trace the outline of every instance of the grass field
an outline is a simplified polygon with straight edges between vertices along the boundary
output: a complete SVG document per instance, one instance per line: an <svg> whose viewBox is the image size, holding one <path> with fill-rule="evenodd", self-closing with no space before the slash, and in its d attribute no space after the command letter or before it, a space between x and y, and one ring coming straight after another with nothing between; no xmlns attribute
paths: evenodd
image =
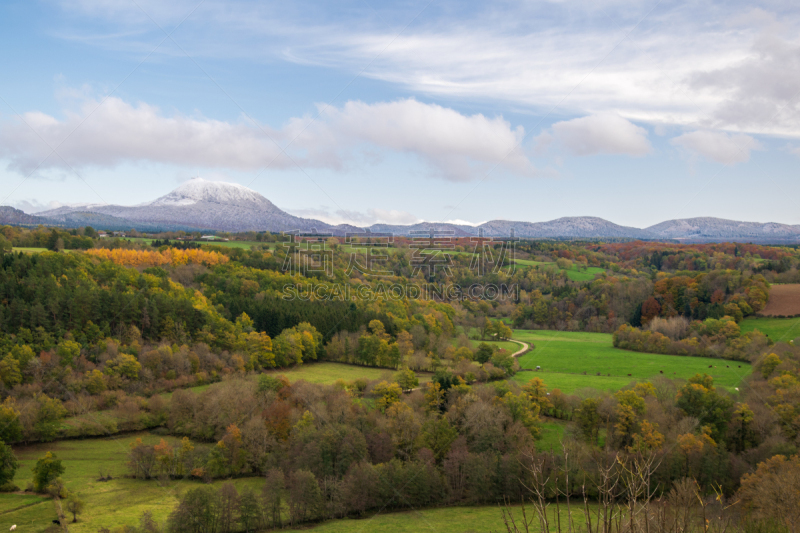
<svg viewBox="0 0 800 533"><path fill-rule="evenodd" d="M150 238L134 237L125 237L125 240L129 240L133 242L137 242L141 243L150 244L154 239Z"/></svg>
<svg viewBox="0 0 800 533"><path fill-rule="evenodd" d="M34 253L44 252L48 250L45 248L33 248L19 247L15 247L11 249L13 252Z"/></svg>
<svg viewBox="0 0 800 533"><path fill-rule="evenodd" d="M785 318L758 317L744 319L739 325L742 333L750 332L756 329L767 335L775 342L792 340L800 337L800 317L794 318Z"/></svg>
<svg viewBox="0 0 800 533"><path fill-rule="evenodd" d="M6 529L15 523L21 531L40 531L48 526L51 520L57 518L51 499L31 494L0 494L0 520Z"/></svg>
<svg viewBox="0 0 800 533"><path fill-rule="evenodd" d="M481 343L485 342L491 346L506 350L513 354L522 348L519 344L509 341L470 340L473 348L477 348Z"/></svg>
<svg viewBox="0 0 800 533"><path fill-rule="evenodd" d="M178 501L187 490L204 485L198 481L172 481L162 486L156 480L144 481L122 478L126 471L127 452L131 443L139 436L146 442L157 442L160 437L144 433L112 439L91 439L60 442L16 448L15 452L21 461L15 482L23 488L31 477L31 468L37 459L50 450L62 460L66 470L62 477L68 489L79 494L86 504L85 512L75 524L69 523L71 533L93 533L104 527L112 529L125 525L136 526L143 511L150 510L157 521L163 524ZM382 531L391 532L441 531L456 532L485 531L501 531L503 527L501 509L497 506L453 507L380 514L362 519L348 519L336 520L305 528L321 533ZM53 503L50 499L30 494L0 494L0 516L5 524L17 524L19 531L38 532L45 531L56 517ZM552 439L539 441L547 448L558 445L558 430L563 431L564 424L556 422L545 422L545 430L553 426ZM232 480L239 490L248 486L260 492L264 479L255 477ZM114 478L103 483L97 480L101 469ZM572 511L577 525L582 517L577 505ZM566 520L566 509L562 504L561 511L562 522Z"/></svg>
<svg viewBox="0 0 800 533"><path fill-rule="evenodd" d="M70 533L94 533L104 526L110 529L123 525L136 525L143 511L151 510L155 519L163 523L183 493L191 488L203 485L200 481L171 481L162 486L156 480L146 481L121 478L126 472L127 456L130 444L139 436L146 442L157 443L160 437L142 433L114 438L74 440L14 448L21 463L14 482L23 489L31 479L31 469L37 460L48 451L55 453L62 460L66 470L62 477L68 489L79 494L86 504L85 512L76 524L69 523ZM56 517L53 501L32 495L0 495L0 515L5 523L16 524L21 531L40 532L47 528ZM233 480L238 489L248 485L260 488L263 481L257 477ZM104 482L98 481L100 469L113 476L112 480ZM174 444L177 440L167 436L166 440Z"/></svg>
<svg viewBox="0 0 800 533"><path fill-rule="evenodd" d="M377 531L389 533L406 533L445 532L452 533L499 532L506 531L503 521L502 508L499 504L495 506L463 507L449 507L390 513L382 513L359 519L348 519L332 520L307 529L316 533L369 533ZM585 526L582 501L572 500L572 509L573 531L580 532L586 530ZM562 499L560 510L562 529L567 532L568 512ZM537 520L535 520L532 507L527 506L526 510L529 521L534 519L530 532L540 531ZM510 507L518 526L522 521L522 513L519 505ZM554 503L549 506L551 529L554 529L556 521L556 508ZM590 504L591 512L596 512L596 504Z"/></svg>
<svg viewBox="0 0 800 533"><path fill-rule="evenodd" d="M292 382L302 380L312 383L325 384L332 384L339 380L352 381L361 378L365 378L369 380L386 379L391 379L397 371L382 368L364 367L332 362L320 362L301 365L288 369L280 369L269 372L275 375L285 375ZM430 380L430 374L418 374L419 382L423 383Z"/></svg>
<svg viewBox="0 0 800 533"><path fill-rule="evenodd" d="M467 330L460 326L458 328L458 334L465 334L469 337L472 348L477 348L481 343L485 342L491 346L508 350L512 354L520 350L523 347L517 343L509 341L495 341L487 339L483 340L471 338L480 334L478 328L472 327ZM504 318L496 319L492 318L492 320L499 320L507 325L511 326L511 318ZM457 339L453 339L451 343L455 346L458 342Z"/></svg>
<svg viewBox="0 0 800 533"><path fill-rule="evenodd" d="M535 349L519 357L520 367L531 369L541 365L541 370L520 372L515 377L516 381L527 382L535 376L541 377L550 388L558 388L568 394L582 388L590 387L602 390L617 390L633 381L641 381L662 375L671 378L688 378L699 373L706 373L712 376L716 385L732 390L752 371L750 365L746 363L699 357L689 357L631 352L614 348L611 334L576 332L563 332L543 330L514 330L514 338L535 344Z"/></svg>
<svg viewBox="0 0 800 533"><path fill-rule="evenodd" d="M369 533L377 531L391 533L444 532L460 533L497 531L504 530L501 508L493 506L480 507L451 507L392 513L383 513L359 519L343 519L329 521L308 529L316 533Z"/></svg>
<svg viewBox="0 0 800 533"><path fill-rule="evenodd" d="M580 270L577 266L573 265L570 269L561 269L566 271L568 278L574 281L589 281L593 280L596 274L605 272L604 269L597 267L589 267L585 270ZM526 266L555 265L555 263L549 262L542 262L530 260L515 259L514 262L519 265Z"/></svg>
<svg viewBox="0 0 800 533"><path fill-rule="evenodd" d="M579 270L573 266L572 268L566 271L569 278L574 281L590 281L594 279L596 274L599 274L605 272L605 270L599 267L589 267L585 270Z"/></svg>
<svg viewBox="0 0 800 533"><path fill-rule="evenodd" d="M341 380L349 382L362 378L369 380L392 380L397 371L383 368L365 367L333 362L319 362L317 363L309 363L287 369L277 369L265 373L277 376L284 375L291 382L296 382L302 380L312 383L329 385ZM211 383L188 388L187 390L199 393L217 384ZM420 384L430 381L432 374L428 373L417 373ZM174 392L168 392L161 395L166 398L170 397ZM254 380L258 380L259 374L254 374L249 377ZM519 346L511 342L512 346Z"/></svg>
<svg viewBox="0 0 800 533"><path fill-rule="evenodd" d="M276 243L268 243L252 241L192 241L202 245L213 245L232 248L250 249L253 245L267 245L274 249ZM126 237L125 239L134 242L139 242L149 244L155 239L150 238L134 237Z"/></svg>
<svg viewBox="0 0 800 533"><path fill-rule="evenodd" d="M253 241L211 241L204 244L226 247L231 248L250 249L254 246L258 246L266 244L270 245L270 248L274 248L276 243L265 243Z"/></svg>
<svg viewBox="0 0 800 533"><path fill-rule="evenodd" d="M536 449L540 451L559 450L564 436L567 425L567 422L555 419L543 419L541 426L541 432L540 436L536 442Z"/></svg>
<svg viewBox="0 0 800 533"><path fill-rule="evenodd" d="M72 533L93 533L104 527L111 529L124 525L137 525L142 512L149 509L157 521L163 523L178 501L187 490L204 485L198 481L172 481L162 486L156 480L144 481L122 478L126 471L127 454L131 443L139 436L146 442L158 442L160 437L144 433L112 439L92 439L68 441L16 448L15 452L21 461L15 482L23 488L31 478L31 468L39 457L50 451L61 458L66 469L63 478L68 489L79 494L86 504L86 510L77 523L68 525ZM413 532L426 530L456 532L502 530L501 508L494 506L477 507L455 507L380 514L371 518L333 520L307 529L322 533L361 531ZM54 505L50 499L30 494L0 494L0 515L4 523L15 524L23 531L40 532L48 528L56 517ZM557 422L544 422L545 438L539 442L542 450L557 446L565 424ZM245 478L231 481L240 489L248 485L259 492L264 482L263 478ZM97 480L101 469L114 478L103 483ZM566 518L566 511L562 506L562 520ZM173 444L175 439L165 438Z"/></svg>

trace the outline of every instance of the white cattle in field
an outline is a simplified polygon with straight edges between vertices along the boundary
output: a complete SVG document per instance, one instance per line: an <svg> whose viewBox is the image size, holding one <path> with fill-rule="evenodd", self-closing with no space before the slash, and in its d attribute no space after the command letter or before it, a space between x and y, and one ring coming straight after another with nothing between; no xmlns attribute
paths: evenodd
<svg viewBox="0 0 800 533"><path fill-rule="evenodd" d="M15 531L17 527L16 524L15 524L10 527L10 531Z"/></svg>

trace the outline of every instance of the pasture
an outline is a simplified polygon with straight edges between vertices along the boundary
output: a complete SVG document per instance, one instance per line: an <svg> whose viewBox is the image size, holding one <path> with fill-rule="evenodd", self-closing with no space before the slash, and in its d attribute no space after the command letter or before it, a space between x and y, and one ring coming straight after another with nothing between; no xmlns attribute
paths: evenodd
<svg viewBox="0 0 800 533"><path fill-rule="evenodd" d="M330 385L340 381L351 382L358 379L363 378L369 381L378 380L392 381L397 370L383 368L369 367L333 362L313 362L288 368L271 370L263 373L275 376L283 375L292 383L302 380L311 383L317 384ZM215 382L188 388L187 390L199 393L215 386ZM432 373L416 373L421 385L430 381ZM257 381L260 374L250 374L247 378ZM169 392L161 394L165 398L169 398L173 393ZM508 343L514 346L519 346L513 343Z"/></svg>
<svg viewBox="0 0 800 533"><path fill-rule="evenodd" d="M277 243L273 243L250 241L191 241L204 246L219 246L229 248L233 248L250 249L254 246L266 245L274 249ZM128 240L150 245L155 239L151 238L137 237L125 237L124 240Z"/></svg>
<svg viewBox="0 0 800 533"><path fill-rule="evenodd" d="M368 367L332 362L317 362L315 363L308 363L290 368L273 370L267 373L275 375L284 375L292 382L303 380L310 383L323 384L332 384L337 381L342 380L350 382L363 377L368 380L386 380L391 381L397 371L383 368ZM430 381L431 374L417 373L420 383Z"/></svg>
<svg viewBox="0 0 800 533"><path fill-rule="evenodd" d="M68 490L77 493L86 504L84 514L79 516L79 522L69 524L70 533L95 532L104 527L111 529L124 525L137 526L140 515L146 510L151 510L155 519L163 523L179 499L188 489L205 485L201 481L185 480L168 481L163 484L155 480L144 481L121 477L127 473L127 457L130 445L138 437L149 443L158 443L161 437L146 433L106 438L62 441L14 448L20 463L14 482L23 489L32 478L31 469L39 458L49 451L55 453L62 461L66 469L62 477ZM18 529L30 532L41 532L48 528L56 515L52 500L33 495L1 495L3 523L18 524ZM231 481L240 489L248 485L260 488L261 478L243 478ZM101 472L112 477L110 481L99 481ZM163 438L173 446L178 440L171 437ZM12 503L6 503L8 497Z"/></svg>
<svg viewBox="0 0 800 533"><path fill-rule="evenodd" d="M742 333L750 332L756 329L769 336L770 339L776 342L786 342L800 337L800 317L792 318L754 317L743 320L739 325Z"/></svg>
<svg viewBox="0 0 800 533"><path fill-rule="evenodd" d="M11 524L16 524L18 530L39 532L47 528L56 517L54 505L50 498L31 494L24 494L14 493L12 494L0 494L0 519L3 527L8 528Z"/></svg>
<svg viewBox="0 0 800 533"><path fill-rule="evenodd" d="M32 253L36 253L48 251L47 248L42 248L22 247L13 247L12 250L13 252Z"/></svg>
<svg viewBox="0 0 800 533"><path fill-rule="evenodd" d="M535 348L519 358L520 367L533 370L537 365L542 367L540 371L519 371L513 379L522 382L526 382L537 376L543 379L549 388L558 388L567 394L588 387L604 390L617 390L634 381L643 381L660 376L686 379L696 374L706 373L714 378L715 385L732 391L752 370L748 363L701 357L690 357L633 352L614 348L610 334L540 330L515 330L513 338L534 344Z"/></svg>
<svg viewBox="0 0 800 533"><path fill-rule="evenodd" d="M501 505L470 507L465 506L424 509L390 513L385 512L359 519L348 518L324 522L318 526L304 529L319 533L366 533L376 531L392 533L443 532L453 533L496 532L505 531ZM572 508L573 532L586 531L583 511L583 501L572 500ZM569 515L564 501L562 500L559 514L564 531L567 530L567 520ZM527 505L526 511L529 520L534 519L530 531L539 531L538 521L535 520L532 507ZM518 526L523 519L520 505L510 506ZM556 505L551 503L549 509L551 529L556 522ZM591 503L589 507L591 511L596 513L596 504ZM592 520L598 518L592 515Z"/></svg>
<svg viewBox="0 0 800 533"><path fill-rule="evenodd" d="M596 274L605 272L604 269L597 267L587 267L584 271L574 264L570 269L560 269L565 272L571 281L590 281L594 279ZM555 267L556 263L552 262L542 262L530 260L514 259L515 264L526 267L547 266L551 265Z"/></svg>
<svg viewBox="0 0 800 533"><path fill-rule="evenodd" d="M66 468L62 477L68 489L78 494L85 503L85 509L78 522L69 524L70 533L94 533L102 528L114 529L125 525L136 526L142 513L149 509L157 522L164 524L169 514L186 491L206 484L192 480L174 480L162 483L157 480L144 481L122 477L127 473L127 457L130 446L138 437L147 443L156 443L162 438L145 432L119 437L65 441L14 448L21 463L15 481L22 488L32 479L31 470L37 459L49 451L56 454ZM477 507L448 507L389 513L384 512L361 519L343 519L324 522L316 526L302 528L321 533L363 531L412 532L429 530L460 532L502 530L502 514L499 506L481 506ZM38 533L47 530L57 517L52 499L31 494L2 494L0 498L0 513L4 524L17 524L19 530ZM558 422L544 422L543 450L557 446L565 424ZM216 486L230 481L240 490L248 485L259 493L264 482L260 476L213 482ZM578 526L583 516L577 506L573 510L573 518ZM105 476L111 475L111 481L99 481L101 472ZM561 511L562 522L567 518L566 509L562 504ZM166 441L174 445L178 439L164 437Z"/></svg>
<svg viewBox="0 0 800 533"><path fill-rule="evenodd" d="M477 348L481 343L485 343L493 347L500 349L504 349L513 354L523 347L517 343L509 341L476 340L469 340L473 348Z"/></svg>
<svg viewBox="0 0 800 533"><path fill-rule="evenodd" d="M253 241L208 241L200 244L208 245L219 246L227 248L236 248L249 250L255 246L259 246L266 245L273 249L274 249L277 243L269 243Z"/></svg>
<svg viewBox="0 0 800 533"><path fill-rule="evenodd" d="M477 531L504 531L502 505L489 505L477 507L443 507L432 509L422 509L391 513L385 512L359 519L347 518L339 520L330 520L315 527L305 528L316 533L365 533L376 531L391 533L412 533L432 531L436 532L443 531L450 533L473 533ZM583 501L572 500L572 531L578 532L586 531L586 524L583 512ZM567 531L567 522L570 515L567 511L566 503L562 499L558 513L563 531ZM540 531L532 506L528 505L525 510L529 521L533 520L530 531ZM522 508L518 505L508 506L511 511L518 526L522 523ZM557 522L556 504L551 504L548 509L551 530ZM593 513L592 520L596 520L597 504L589 503L589 510Z"/></svg>
<svg viewBox="0 0 800 533"><path fill-rule="evenodd" d="M514 354L523 347L519 343L506 340L504 341L496 341L488 337L485 339L475 338L480 336L479 328L473 327L465 328L461 326L457 326L458 335L467 335L470 339L470 343L473 349L478 347L482 343L486 343L499 349L505 349ZM488 317L493 321L499 321L511 327L511 319L507 317L500 318ZM454 338L451 344L456 345L458 340Z"/></svg>
<svg viewBox="0 0 800 533"><path fill-rule="evenodd" d="M559 450L561 447L561 443L564 438L565 433L568 423L561 420L542 417L540 437L536 440L536 449L539 451Z"/></svg>

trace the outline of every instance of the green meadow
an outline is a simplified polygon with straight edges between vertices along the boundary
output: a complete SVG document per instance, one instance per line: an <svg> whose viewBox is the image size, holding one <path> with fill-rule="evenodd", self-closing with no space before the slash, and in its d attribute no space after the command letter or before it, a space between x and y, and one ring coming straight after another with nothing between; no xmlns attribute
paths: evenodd
<svg viewBox="0 0 800 533"><path fill-rule="evenodd" d="M566 270L568 276L571 280L576 281L590 281L594 279L596 274L600 274L605 272L605 270L599 267L589 267L585 270L580 270L573 266L571 269Z"/></svg>
<svg viewBox="0 0 800 533"><path fill-rule="evenodd" d="M311 383L329 385L333 384L340 380L350 382L362 378L369 380L392 380L397 371L385 368L367 367L334 362L313 362L285 369L272 370L264 373L276 376L283 375L291 382L304 381ZM194 386L187 389L199 393L216 385L215 383ZM432 373L417 373L420 384L430 382ZM248 377L254 380L258 380L260 374L253 374ZM166 398L171 397L172 391L161 395ZM513 343L508 343L514 346L519 346Z"/></svg>
<svg viewBox="0 0 800 533"><path fill-rule="evenodd" d="M85 510L76 523L69 523L70 533L94 533L103 527L111 529L124 525L138 525L139 516L146 510L151 510L155 519L163 523L182 495L191 488L205 485L200 481L180 480L161 483L155 480L143 481L123 477L127 472L127 456L131 443L140 437L146 442L157 443L161 437L146 433L107 438L63 441L14 448L21 465L13 482L24 489L32 478L31 469L39 458L49 451L61 459L66 469L62 477L68 490L77 493L85 503ZM41 532L48 528L56 517L53 500L33 495L3 494L0 498L0 514L6 524L17 524L20 531ZM248 485L260 489L261 478L244 478L231 481L240 489ZM177 438L163 437L171 444L177 444ZM104 476L111 475L110 481L100 481L101 471Z"/></svg>
<svg viewBox="0 0 800 533"><path fill-rule="evenodd" d="M65 441L14 448L21 464L14 482L24 488L31 479L31 470L37 459L51 451L61 459L66 469L62 477L68 489L78 494L85 503L85 510L76 523L69 523L70 533L94 533L103 528L113 529L124 525L137 526L141 513L150 509L155 520L163 524L174 507L186 491L206 484L192 480L175 480L162 483L156 480L143 481L123 477L127 472L127 455L131 444L139 437L148 443L157 443L161 437L146 433L108 438ZM302 528L322 533L369 531L403 532L430 531L464 532L502 530L501 506L435 508L391 513L384 512L360 519L344 519L328 521L315 526ZM57 518L53 501L49 498L27 494L0 494L0 515L6 524L17 524L18 530L38 533L47 530ZM543 438L540 442L540 450L557 447L565 425L559 422L547 422L543 422ZM260 476L213 482L215 486L230 481L240 490L248 486L259 492L265 481ZM578 506L573 509L573 518L578 524L583 517ZM561 519L566 520L566 507L561 506ZM163 437L171 444L177 444L177 438ZM113 478L108 481L99 481L101 474ZM519 506L514 506L514 512L520 514ZM552 505L550 510L555 518L555 509Z"/></svg>
<svg viewBox="0 0 800 533"><path fill-rule="evenodd" d="M20 247L13 247L12 250L14 252L31 253L35 253L44 252L48 250L45 248Z"/></svg>
<svg viewBox="0 0 800 533"><path fill-rule="evenodd" d="M316 533L369 533L373 532L404 533L446 532L452 533L497 532L506 531L503 521L503 506L499 504L495 506L465 507L466 506L425 509L391 513L381 513L359 519L344 519L327 521L315 527L305 528ZM573 525L572 530L577 532L586 531L582 502L573 501L571 510ZM541 531L531 506L526 508L528 520L533 522L530 527L530 532ZM567 531L567 520L569 515L563 499L560 503L560 518L563 530ZM522 523L522 512L519 504L509 507L518 525ZM548 509L551 530L557 521L555 504L551 504ZM596 513L596 504L590 504L590 510Z"/></svg>
<svg viewBox="0 0 800 533"><path fill-rule="evenodd" d="M478 340L469 340L473 348L477 348L481 343L485 343L490 345L499 349L504 349L508 351L512 354L520 350L523 347L517 343L509 341L500 341Z"/></svg>
<svg viewBox="0 0 800 533"><path fill-rule="evenodd" d="M276 243L268 243L253 241L210 241L202 244L208 245L219 246L229 248L234 248L245 249L249 250L255 246L259 246L266 245L274 250Z"/></svg>
<svg viewBox="0 0 800 533"><path fill-rule="evenodd" d="M743 333L752 331L756 329L769 336L770 339L776 342L793 340L800 337L800 317L789 318L755 317L743 320L740 324L740 328Z"/></svg>
<svg viewBox="0 0 800 533"><path fill-rule="evenodd" d="M594 279L596 274L605 272L605 270L599 267L589 267L584 270L580 269L575 264L569 269L561 269L565 271L570 279L574 281L590 281ZM513 261L518 265L529 267L555 265L553 262L542 262L530 260L516 259Z"/></svg>
<svg viewBox="0 0 800 533"><path fill-rule="evenodd" d="M253 241L192 241L202 245L207 246L211 245L232 248L250 249L254 246L267 245L273 249L277 243L269 243ZM133 237L126 237L125 240L129 240L133 242L138 242L147 244L151 244L154 240L153 238Z"/></svg>
<svg viewBox="0 0 800 533"><path fill-rule="evenodd" d="M732 391L751 371L750 364L719 359L642 353L622 350L613 347L611 334L576 332L563 332L544 330L515 330L513 338L534 344L535 348L520 357L519 361L521 368L532 369L540 365L541 371L519 371L514 379L524 383L536 376L542 378L550 389L557 388L568 394L582 388L593 388L601 390L617 390L634 381L642 381L661 376L686 379L698 373L705 373L712 376L716 385Z"/></svg>
<svg viewBox="0 0 800 533"><path fill-rule="evenodd" d="M547 451L560 449L565 433L567 426L567 422L555 419L543 418L540 425L541 431L539 437L536 442L536 449L539 451Z"/></svg>
<svg viewBox="0 0 800 533"><path fill-rule="evenodd" d="M284 375L292 382L303 380L310 383L323 384L332 384L339 380L352 381L361 378L372 380L386 379L391 380L396 371L382 368L368 367L332 362L318 362L305 364L286 369L275 370L268 373L275 375ZM421 374L417 375L421 384L430 380L430 374Z"/></svg>

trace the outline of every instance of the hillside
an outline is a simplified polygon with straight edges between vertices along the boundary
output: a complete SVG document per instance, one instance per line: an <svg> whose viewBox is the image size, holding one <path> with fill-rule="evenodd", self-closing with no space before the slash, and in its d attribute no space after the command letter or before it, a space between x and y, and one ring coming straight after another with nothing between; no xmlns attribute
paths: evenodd
<svg viewBox="0 0 800 533"><path fill-rule="evenodd" d="M49 217L62 216L77 210L103 214L142 224L164 226L180 226L227 231L288 231L295 230L308 231L313 229L324 230L331 226L322 222L293 216L281 210L257 192L237 184L205 181L199 177L183 184L168 194L148 203L130 207L115 205L83 206L79 208L61 208L40 214Z"/></svg>
<svg viewBox="0 0 800 533"><path fill-rule="evenodd" d="M653 237L649 232L637 228L621 226L597 217L564 217L552 221L535 223L498 220L489 221L479 226L488 235L509 235L512 229L517 237L554 238L614 238L647 239Z"/></svg>
<svg viewBox="0 0 800 533"><path fill-rule="evenodd" d="M671 220L657 224L645 229L657 238L666 239L671 239L705 241L716 241L720 240L731 241L795 241L800 239L800 225L790 225L775 223L762 223L737 221L708 217L700 217L696 218Z"/></svg>
<svg viewBox="0 0 800 533"><path fill-rule="evenodd" d="M361 228L346 223L334 226L319 220L297 217L282 210L258 192L238 184L203 180L196 178L181 185L171 192L150 202L134 206L89 204L57 208L34 216L9 207L0 209L0 223L16 225L49 224L73 227L88 225L105 229L136 229L141 231L182 230L228 231L232 232L251 231L282 232L296 230L303 232L320 231L340 236L348 233L366 231L407 236L433 230L439 233L448 233L455 237L466 237L482 233L488 237L509 237L513 231L515 237L533 239L602 239L667 240L695 242L739 241L765 243L800 243L800 225L733 221L709 217L669 220L643 229L619 225L598 217L567 217L541 222L494 220L475 226L435 222L423 222L411 225L376 224Z"/></svg>
<svg viewBox="0 0 800 533"><path fill-rule="evenodd" d="M9 206L0 206L0 224L7 225L32 225L45 224L49 221L38 216L27 214L20 210Z"/></svg>

